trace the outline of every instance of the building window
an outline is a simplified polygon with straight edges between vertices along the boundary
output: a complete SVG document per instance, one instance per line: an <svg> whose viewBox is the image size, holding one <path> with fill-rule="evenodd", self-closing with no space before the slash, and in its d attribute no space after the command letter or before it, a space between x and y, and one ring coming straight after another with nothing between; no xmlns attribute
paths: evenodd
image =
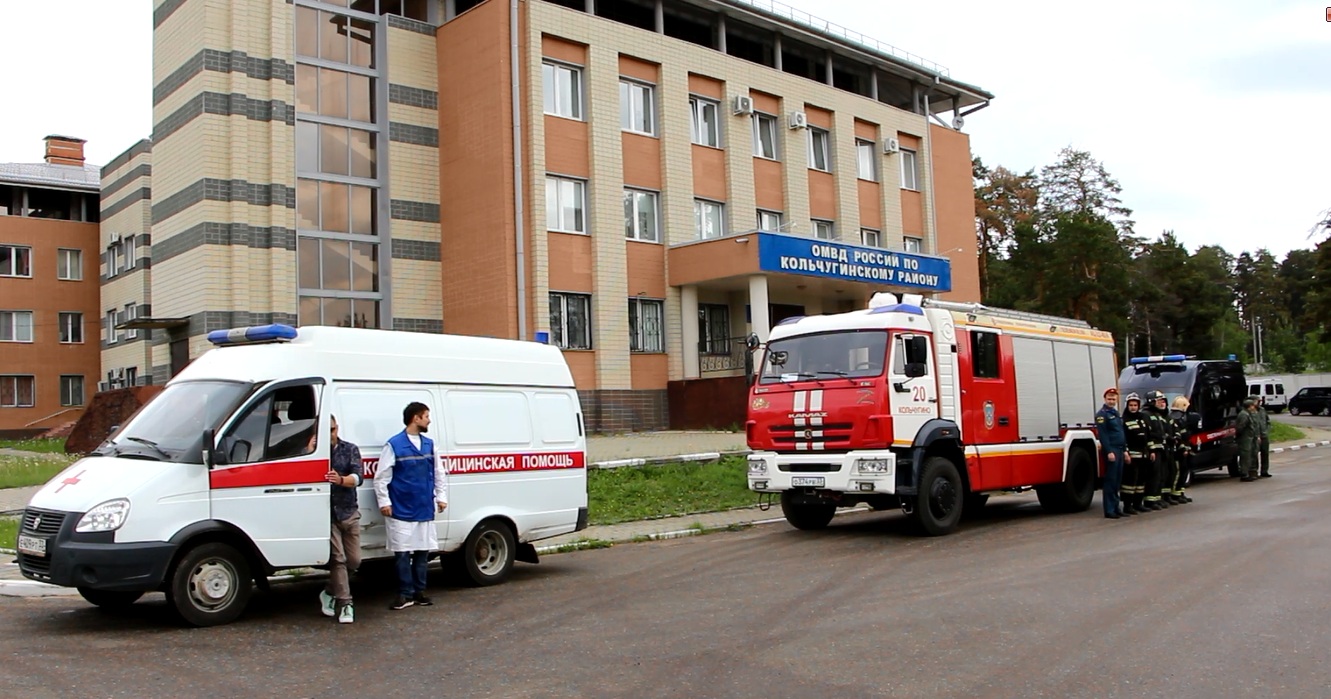
<svg viewBox="0 0 1331 699"><path fill-rule="evenodd" d="M635 352L658 353L665 351L663 332L664 320L662 300L628 299L628 306L630 333L630 351Z"/></svg>
<svg viewBox="0 0 1331 699"><path fill-rule="evenodd" d="M133 303L129 303L124 306L122 317L125 323L137 319L137 306ZM126 339L137 339L138 335L137 329L127 329L125 332Z"/></svg>
<svg viewBox="0 0 1331 699"><path fill-rule="evenodd" d="M654 86L633 81L621 80L620 85L621 111L621 129L628 131L652 136L656 135Z"/></svg>
<svg viewBox="0 0 1331 699"><path fill-rule="evenodd" d="M31 248L11 245L0 245L0 277L31 277Z"/></svg>
<svg viewBox="0 0 1331 699"><path fill-rule="evenodd" d="M700 199L695 199L694 205L695 213L695 226L697 239L708 239L719 238L724 235L724 204Z"/></svg>
<svg viewBox="0 0 1331 699"><path fill-rule="evenodd" d="M297 66L296 81L297 86L296 107L299 112L369 123L374 122L374 79L365 75L302 64Z"/></svg>
<svg viewBox="0 0 1331 699"><path fill-rule="evenodd" d="M305 7L298 7L296 21L296 53L301 56L366 68L374 68L374 20L361 19Z"/></svg>
<svg viewBox="0 0 1331 699"><path fill-rule="evenodd" d="M777 130L778 122L776 116L755 112L752 118L753 128L753 134L754 156L776 160L778 155L777 146Z"/></svg>
<svg viewBox="0 0 1331 699"><path fill-rule="evenodd" d="M866 228L861 230L861 244L868 247L882 247L882 238L881 231Z"/></svg>
<svg viewBox="0 0 1331 699"><path fill-rule="evenodd" d="M35 378L31 376L11 376L0 376L0 408L14 408L35 407Z"/></svg>
<svg viewBox="0 0 1331 699"><path fill-rule="evenodd" d="M378 246L372 243L328 238L302 237L298 244L298 266L299 288L308 290L379 293L379 262L377 256Z"/></svg>
<svg viewBox="0 0 1331 699"><path fill-rule="evenodd" d="M692 138L692 142L696 144L713 147L720 147L720 135L719 104L715 101L695 96L690 98Z"/></svg>
<svg viewBox="0 0 1331 699"><path fill-rule="evenodd" d="M0 311L0 342L6 342L29 343L33 342L33 313L29 311Z"/></svg>
<svg viewBox="0 0 1331 699"><path fill-rule="evenodd" d="M901 174L901 187L905 189L914 190L918 190L917 163L917 156L915 151L903 149L900 152Z"/></svg>
<svg viewBox="0 0 1331 699"><path fill-rule="evenodd" d="M921 253L923 250L923 239L916 237L908 237L903 237L903 251L910 253Z"/></svg>
<svg viewBox="0 0 1331 699"><path fill-rule="evenodd" d="M577 180L546 176L546 187L547 230L574 233L587 233L585 210L585 182Z"/></svg>
<svg viewBox="0 0 1331 699"><path fill-rule="evenodd" d="M370 179L376 178L376 134L371 131L299 120L296 129L296 158L297 170L303 173L320 173Z"/></svg>
<svg viewBox="0 0 1331 699"><path fill-rule="evenodd" d="M61 405L65 407L71 407L82 406L84 403L84 377L77 375L63 375L60 377L61 387Z"/></svg>
<svg viewBox="0 0 1331 699"><path fill-rule="evenodd" d="M777 212L759 209L757 212L757 226L759 231L772 232L781 232L784 226L783 215L781 212Z"/></svg>
<svg viewBox="0 0 1331 699"><path fill-rule="evenodd" d="M723 304L699 304L699 323L700 353L714 355L729 355L731 351L729 307Z"/></svg>
<svg viewBox="0 0 1331 699"><path fill-rule="evenodd" d="M835 239L835 229L833 221L813 219L812 222L813 237L818 239L827 240L831 240Z"/></svg>
<svg viewBox="0 0 1331 699"><path fill-rule="evenodd" d="M137 243L136 236L131 235L125 237L122 242L124 250L125 258L124 269L131 270L136 267L137 249Z"/></svg>
<svg viewBox="0 0 1331 699"><path fill-rule="evenodd" d="M79 281L83 279L82 260L82 251L77 249L70 249L60 248L57 253L57 279L64 280Z"/></svg>
<svg viewBox="0 0 1331 699"><path fill-rule="evenodd" d="M60 312L58 316L59 322L60 342L68 344L78 344L83 342L83 317L82 313L76 312Z"/></svg>
<svg viewBox="0 0 1331 699"><path fill-rule="evenodd" d="M117 323L117 310L110 310L106 312L105 329L105 340L108 345L113 345L117 343L119 334L115 327Z"/></svg>
<svg viewBox="0 0 1331 699"><path fill-rule="evenodd" d="M580 68L548 61L543 63L544 113L567 118L582 120L582 72Z"/></svg>
<svg viewBox="0 0 1331 699"><path fill-rule="evenodd" d="M128 367L124 369L125 379L125 386L134 386L138 384L137 379L137 367Z"/></svg>
<svg viewBox="0 0 1331 699"><path fill-rule="evenodd" d="M551 292L549 296L549 304L551 340L555 345L564 349L576 349L580 350L591 349L590 308L591 296L586 294Z"/></svg>
<svg viewBox="0 0 1331 699"><path fill-rule="evenodd" d="M658 222L658 193L626 188L624 195L625 219L625 236L630 239L652 242L660 242Z"/></svg>
<svg viewBox="0 0 1331 699"><path fill-rule="evenodd" d="M876 142L856 139L857 165L857 177L862 180L877 181L877 157Z"/></svg>
<svg viewBox="0 0 1331 699"><path fill-rule="evenodd" d="M830 132L824 129L809 126L808 130L809 158L809 168L822 171L830 171Z"/></svg>
<svg viewBox="0 0 1331 699"><path fill-rule="evenodd" d="M301 231L317 231L372 236L378 234L375 219L375 203L377 192L375 188L332 182L324 182L308 179L299 179L297 187L297 226Z"/></svg>
<svg viewBox="0 0 1331 699"><path fill-rule="evenodd" d="M301 295L299 302L298 325L318 325L342 327L373 328L380 328L379 309L379 301L373 297L354 297Z"/></svg>

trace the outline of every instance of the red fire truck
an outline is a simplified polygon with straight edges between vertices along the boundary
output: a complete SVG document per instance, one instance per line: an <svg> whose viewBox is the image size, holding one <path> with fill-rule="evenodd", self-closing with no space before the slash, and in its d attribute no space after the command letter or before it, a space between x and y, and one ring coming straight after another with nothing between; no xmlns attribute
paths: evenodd
<svg viewBox="0 0 1331 699"><path fill-rule="evenodd" d="M990 493L1034 488L1044 508L1064 512L1084 511L1090 505L1101 469L1093 420L1105 388L1116 384L1116 360L1111 335L1077 320L904 295L878 293L866 309L846 313L785 319L772 330L748 396L749 489L779 499L786 519L798 529L825 528L838 508L866 503L877 509L902 508L920 534L943 535L955 530L964 509L983 506Z"/></svg>

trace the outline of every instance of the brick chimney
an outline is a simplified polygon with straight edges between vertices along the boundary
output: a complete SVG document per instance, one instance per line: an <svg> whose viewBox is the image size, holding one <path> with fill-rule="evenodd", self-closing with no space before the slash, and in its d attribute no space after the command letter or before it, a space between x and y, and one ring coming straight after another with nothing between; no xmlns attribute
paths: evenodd
<svg viewBox="0 0 1331 699"><path fill-rule="evenodd" d="M56 165L83 166L85 161L84 154L84 139L55 135L50 135L44 138L46 146L45 159L46 163Z"/></svg>

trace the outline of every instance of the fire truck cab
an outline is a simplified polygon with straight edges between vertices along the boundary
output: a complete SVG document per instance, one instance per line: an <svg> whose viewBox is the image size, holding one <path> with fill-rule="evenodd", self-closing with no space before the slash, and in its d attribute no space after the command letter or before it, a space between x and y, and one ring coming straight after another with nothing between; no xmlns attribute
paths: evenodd
<svg viewBox="0 0 1331 699"><path fill-rule="evenodd" d="M965 508L982 506L990 493L1035 488L1042 506L1055 511L1082 511L1090 506L1100 470L1094 420L1102 389L1115 385L1115 358L1111 336L1081 321L966 304L878 293L866 309L839 314L785 319L772 330L750 390L746 431L750 448L748 482L751 491L779 497L786 520L799 529L825 528L838 508L866 503L877 509L903 508L920 534L941 535L954 531Z"/></svg>

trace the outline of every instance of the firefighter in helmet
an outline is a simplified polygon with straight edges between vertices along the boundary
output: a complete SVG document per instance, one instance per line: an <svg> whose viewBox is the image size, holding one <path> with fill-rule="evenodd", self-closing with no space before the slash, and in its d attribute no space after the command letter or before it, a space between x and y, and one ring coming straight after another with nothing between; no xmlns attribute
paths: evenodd
<svg viewBox="0 0 1331 699"><path fill-rule="evenodd" d="M1193 501L1186 493L1186 487L1191 469L1191 460L1193 448L1189 437L1192 430L1192 416L1188 411L1191 403L1187 397L1180 395L1175 398L1169 415L1175 438L1174 458L1176 475L1172 493L1175 504L1185 504Z"/></svg>
<svg viewBox="0 0 1331 699"><path fill-rule="evenodd" d="M1146 432L1149 436L1149 446L1150 454L1146 461L1146 510L1163 510L1170 505L1161 499L1161 489L1169 475L1169 437L1170 433L1169 418L1166 417L1165 396L1160 390L1146 391L1146 405L1142 407L1142 413L1146 419Z"/></svg>
<svg viewBox="0 0 1331 699"><path fill-rule="evenodd" d="M1122 415L1126 446L1122 486L1120 490L1123 514L1129 515L1146 513L1143 502L1145 466L1149 458L1149 435L1146 422L1146 415L1141 412L1141 400L1139 394L1131 393L1126 396L1124 411Z"/></svg>

